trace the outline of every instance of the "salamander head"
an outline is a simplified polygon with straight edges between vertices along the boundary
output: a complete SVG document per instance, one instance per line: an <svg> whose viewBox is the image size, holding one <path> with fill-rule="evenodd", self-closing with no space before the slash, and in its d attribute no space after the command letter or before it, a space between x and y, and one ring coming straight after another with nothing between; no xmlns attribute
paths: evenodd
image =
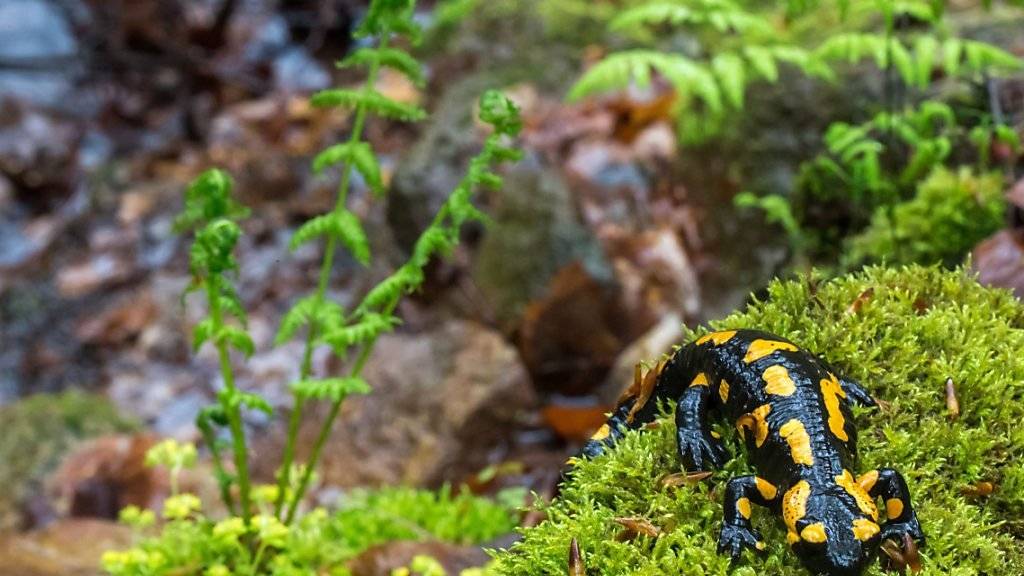
<svg viewBox="0 0 1024 576"><path fill-rule="evenodd" d="M806 569L815 576L860 576L876 554L880 541L880 529L874 518L859 507L848 495L818 494L810 497L807 502L806 514L795 522L796 531L790 530L788 538L794 552Z"/></svg>

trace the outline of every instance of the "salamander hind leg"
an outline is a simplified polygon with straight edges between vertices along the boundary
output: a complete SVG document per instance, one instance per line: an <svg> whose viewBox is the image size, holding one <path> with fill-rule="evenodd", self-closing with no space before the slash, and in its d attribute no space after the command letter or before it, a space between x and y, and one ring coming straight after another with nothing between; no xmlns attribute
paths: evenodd
<svg viewBox="0 0 1024 576"><path fill-rule="evenodd" d="M705 385L692 385L684 391L678 402L676 412L676 428L679 456L682 464L687 471L695 472L721 468L730 457L720 440L712 436L706 425L706 413L708 409L709 387Z"/></svg>

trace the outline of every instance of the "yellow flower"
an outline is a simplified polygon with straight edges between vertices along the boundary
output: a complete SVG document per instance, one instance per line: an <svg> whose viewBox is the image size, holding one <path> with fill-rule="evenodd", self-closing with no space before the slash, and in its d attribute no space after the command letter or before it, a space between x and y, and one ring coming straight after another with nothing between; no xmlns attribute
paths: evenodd
<svg viewBox="0 0 1024 576"><path fill-rule="evenodd" d="M221 564L216 565L212 566L204 571L204 576L231 576L231 571L225 566Z"/></svg>
<svg viewBox="0 0 1024 576"><path fill-rule="evenodd" d="M194 495L186 493L170 497L164 502L163 517L169 520L180 520L201 509L201 501Z"/></svg>
<svg viewBox="0 0 1024 576"><path fill-rule="evenodd" d="M245 534L246 528L242 519L237 517L231 517L217 523L214 527L212 533L215 539L224 544L237 544L240 537Z"/></svg>
<svg viewBox="0 0 1024 576"><path fill-rule="evenodd" d="M119 520L123 523L137 529L149 527L155 523L155 514L150 510L144 510L134 505L130 505L122 510L119 515Z"/></svg>
<svg viewBox="0 0 1024 576"><path fill-rule="evenodd" d="M271 547L278 548L284 547L289 531L287 526L280 522L276 517L269 515L260 515L253 518L253 525L261 544Z"/></svg>

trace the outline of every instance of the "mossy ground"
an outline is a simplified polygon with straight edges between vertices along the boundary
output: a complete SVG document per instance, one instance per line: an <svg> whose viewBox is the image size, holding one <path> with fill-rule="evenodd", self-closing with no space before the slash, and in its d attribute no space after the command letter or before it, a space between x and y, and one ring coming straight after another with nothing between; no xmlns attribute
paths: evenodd
<svg viewBox="0 0 1024 576"><path fill-rule="evenodd" d="M0 531L17 528L25 501L33 492L38 491L45 476L56 467L60 459L76 442L105 434L134 431L139 425L118 414L115 407L102 397L78 392L67 392L60 394L37 394L0 409L0 485L5 488L0 497Z"/></svg>
<svg viewBox="0 0 1024 576"><path fill-rule="evenodd" d="M891 465L906 476L929 543L921 551L924 567L921 576L954 575L1016 576L1024 573L1024 381L1024 307L1008 293L982 287L963 272L909 266L903 269L870 268L861 273L826 282L812 279L774 282L767 299L714 324L714 328L756 327L783 335L826 358L889 405L885 410L855 409L860 436L860 470ZM722 514L721 495L727 479L750 471L741 453L711 478L695 487L661 488L658 479L679 469L670 421L657 429L628 435L613 453L579 465L557 500L547 509L549 520L525 531L522 543L496 555L495 573L511 575L565 575L570 538L577 537L589 575L806 575L786 546L782 525L765 510L755 511L755 524L763 531L769 547L764 558L749 554L733 565L714 551ZM660 538L641 537L631 542L615 541L622 529L614 521L615 517L642 516L664 529ZM944 387L947 377L953 377L963 414L955 421L948 416ZM960 489L981 480L993 481L998 489L988 498L965 498ZM728 427L717 425L734 451L738 450ZM867 574L883 574L876 565Z"/></svg>

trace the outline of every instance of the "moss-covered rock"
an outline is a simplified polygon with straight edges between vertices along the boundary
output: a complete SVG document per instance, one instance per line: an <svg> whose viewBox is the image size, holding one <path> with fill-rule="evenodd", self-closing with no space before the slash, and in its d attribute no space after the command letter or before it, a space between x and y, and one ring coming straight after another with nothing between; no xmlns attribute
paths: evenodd
<svg viewBox="0 0 1024 576"><path fill-rule="evenodd" d="M827 282L811 279L773 283L765 300L714 324L718 327L755 327L782 334L828 359L887 403L885 410L855 410L861 437L861 470L884 466L897 467L907 478L929 543L922 550L924 568L920 576L969 575L1006 576L1024 574L1024 345L1024 306L1007 292L982 287L962 271L942 271L936 268L909 267L901 269L876 268ZM697 487L660 488L659 478L679 470L671 424L655 430L629 434L613 453L581 464L548 511L549 520L524 532L524 541L497 556L496 573L511 575L565 574L570 538L577 537L590 575L806 575L786 546L783 526L766 511L755 512L755 523L764 533L769 546L766 557L747 556L734 566L714 552L722 514L721 497L726 479L750 471L743 454ZM613 519L641 515L664 530L658 539L642 536L629 543L615 540L622 528ZM949 418L943 383L951 376L959 396L960 418ZM960 490L981 480L994 481L997 490L988 498L965 497ZM717 426L735 448L730 428ZM883 574L875 566L867 574Z"/></svg>
<svg viewBox="0 0 1024 576"><path fill-rule="evenodd" d="M105 434L135 430L138 426L117 413L116 408L102 397L78 392L66 392L59 394L39 394L0 408L0 487L0 531L19 527L29 498L39 489L45 476L56 467L60 459L75 442Z"/></svg>
<svg viewBox="0 0 1024 576"><path fill-rule="evenodd" d="M1005 219L1006 202L1003 197L1005 181L1001 173L993 172L979 175L966 166L955 171L940 167L919 184L915 197L890 209L880 208L875 212L868 228L852 239L849 260L853 263L885 261L898 264L909 263L958 265L976 244L1003 227Z"/></svg>

